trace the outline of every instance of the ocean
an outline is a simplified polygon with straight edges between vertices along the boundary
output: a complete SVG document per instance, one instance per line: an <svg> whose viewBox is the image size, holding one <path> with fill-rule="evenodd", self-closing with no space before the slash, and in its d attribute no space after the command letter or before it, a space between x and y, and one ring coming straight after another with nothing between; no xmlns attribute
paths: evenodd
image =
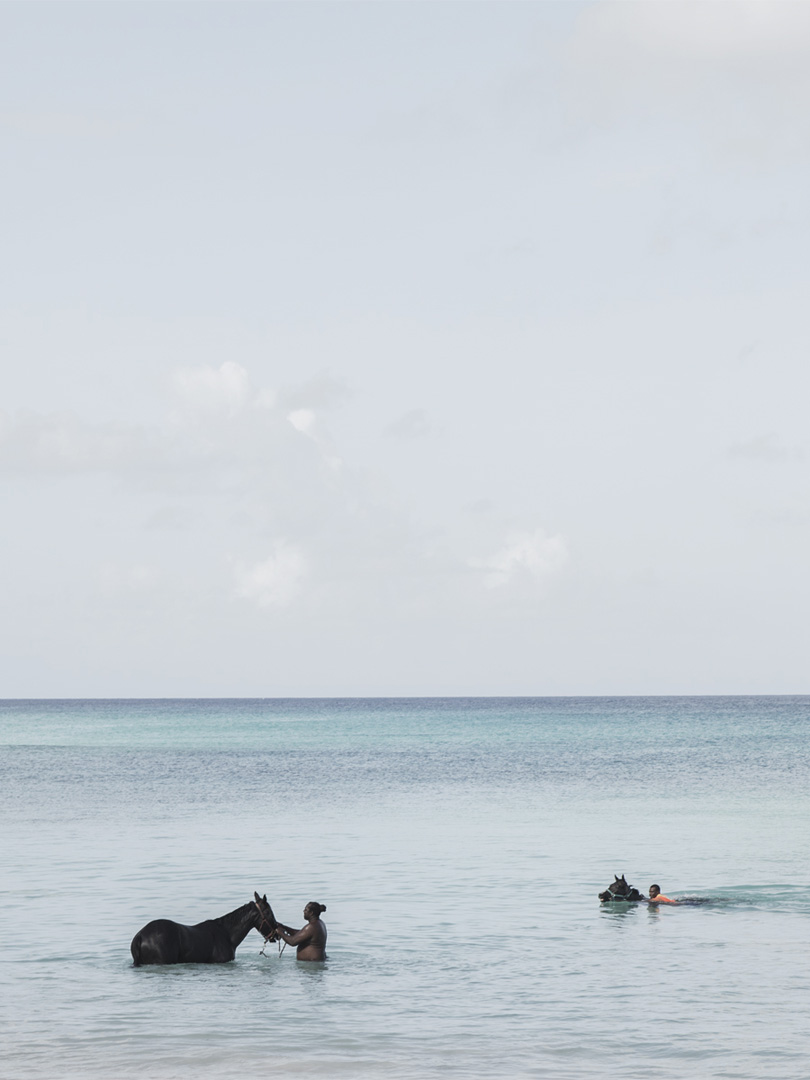
<svg viewBox="0 0 810 1080"><path fill-rule="evenodd" d="M429 1079L442 1077L713 1078L807 1080L810 1069L810 697L488 699L0 701L0 1076L5 1080L93 1080L292 1077ZM298 926L307 900L327 904L328 961L306 966L251 931L230 965L133 968L129 941L146 922L161 916L190 924L224 914L251 900L254 892L266 893L280 920ZM654 881L669 897L692 900L679 906L601 905L596 895L621 874L645 893Z"/></svg>

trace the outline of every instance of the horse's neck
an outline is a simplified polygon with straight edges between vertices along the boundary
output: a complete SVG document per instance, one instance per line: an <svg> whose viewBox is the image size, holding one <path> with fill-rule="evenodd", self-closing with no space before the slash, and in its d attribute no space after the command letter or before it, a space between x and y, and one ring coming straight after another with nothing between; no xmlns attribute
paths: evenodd
<svg viewBox="0 0 810 1080"><path fill-rule="evenodd" d="M256 909L254 903L248 903L216 920L222 925L235 947L239 945L256 924Z"/></svg>

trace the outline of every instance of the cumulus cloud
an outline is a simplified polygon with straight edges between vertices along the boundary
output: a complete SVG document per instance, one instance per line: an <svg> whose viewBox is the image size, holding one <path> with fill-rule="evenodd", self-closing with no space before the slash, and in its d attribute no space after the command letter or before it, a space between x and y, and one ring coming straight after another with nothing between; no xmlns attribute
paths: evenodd
<svg viewBox="0 0 810 1080"><path fill-rule="evenodd" d="M218 369L210 366L180 368L175 374L174 379L175 388L187 408L205 413L222 413L231 417L235 415L246 405L250 391L248 374L245 368L233 361L226 361Z"/></svg>
<svg viewBox="0 0 810 1080"><path fill-rule="evenodd" d="M518 532L509 536L503 546L488 558L470 558L467 565L483 572L483 584L489 589L500 587L521 576L526 576L536 581L542 581L559 572L569 562L569 554L563 537L559 535L548 536L541 527L532 532Z"/></svg>
<svg viewBox="0 0 810 1080"><path fill-rule="evenodd" d="M101 423L67 414L0 416L0 469L7 473L95 477L91 482L70 480L65 495L94 500L92 511L103 525L124 514L127 525L100 539L97 564L108 563L96 584L104 595L133 604L181 579L202 584L206 595L235 599L267 611L284 609L305 596L313 565L318 567L318 602L343 608L348 601L374 608L382 588L407 610L428 610L441 594L468 602L469 575L459 572L472 548L468 532L479 533L478 522L439 526L428 536L390 489L376 478L342 465L314 404L288 408L288 398L261 399L241 364L183 369L175 384L188 410L188 422L175 422L169 399L163 419L151 425L110 421ZM478 579L488 590L521 577L540 582L558 569L567 558L563 541L539 531L514 535L477 551L493 553L470 561ZM428 424L422 411L403 414L400 437L412 437ZM224 553L230 550L237 558L224 567ZM490 506L487 528L498 527ZM41 485L46 498L55 485Z"/></svg>
<svg viewBox="0 0 810 1080"><path fill-rule="evenodd" d="M287 388L278 395L279 406L285 409L288 422L296 431L312 440L318 447L328 468L334 472L340 471L344 463L336 451L329 436L319 421L318 414L336 406L351 393L348 383L328 372L324 372L295 388Z"/></svg>
<svg viewBox="0 0 810 1080"><path fill-rule="evenodd" d="M315 413L310 409L297 409L289 413L287 417L290 424L299 432L310 436L314 435L315 417Z"/></svg>
<svg viewBox="0 0 810 1080"><path fill-rule="evenodd" d="M249 566L238 562L234 569L236 584L235 591L237 597L251 601L261 608L288 606L297 594L308 571L307 561L300 549L282 540L277 542L267 559Z"/></svg>
<svg viewBox="0 0 810 1080"><path fill-rule="evenodd" d="M317 446L326 465L332 470L341 464L324 431L318 426L314 409L302 407L288 412L272 390L253 388L246 368L230 360L219 366L186 367L174 372L173 385L181 404L152 425L114 421L97 422L69 412L39 413L31 410L14 414L0 412L0 473L111 473L151 486L177 487L179 475L238 468L257 469L278 474L276 459L293 451L294 431L309 437Z"/></svg>
<svg viewBox="0 0 810 1080"><path fill-rule="evenodd" d="M337 472L343 467L343 460L336 454L330 438L319 427L315 410L307 408L298 408L287 414L287 419L290 425L298 432L306 436L316 444L322 453L324 462L331 471Z"/></svg>

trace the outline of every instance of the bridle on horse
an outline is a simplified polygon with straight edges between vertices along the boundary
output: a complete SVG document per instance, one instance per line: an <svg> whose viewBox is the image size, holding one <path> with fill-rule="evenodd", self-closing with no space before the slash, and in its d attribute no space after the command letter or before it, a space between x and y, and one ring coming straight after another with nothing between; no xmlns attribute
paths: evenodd
<svg viewBox="0 0 810 1080"><path fill-rule="evenodd" d="M625 893L616 893L608 886L605 891L610 895L611 900L623 900L628 901L630 900L630 896L634 889L628 886L628 891Z"/></svg>
<svg viewBox="0 0 810 1080"><path fill-rule="evenodd" d="M260 922L257 928L258 932L265 938L265 943L269 940L275 932L277 927L277 923L274 917L272 925L269 920L265 915L261 907L258 902L254 901L254 904L260 916ZM269 933L265 934L263 928L266 924L269 928Z"/></svg>
<svg viewBox="0 0 810 1080"><path fill-rule="evenodd" d="M261 919L257 930L264 938L264 945L259 955L267 955L265 951L268 943L273 940L278 941L279 947L279 957L286 947L286 943L279 937L273 937L277 930L278 926L277 921L273 915L273 923L267 918L258 902L254 901L254 905L259 913ZM270 932L265 935L263 927L266 925L270 928Z"/></svg>

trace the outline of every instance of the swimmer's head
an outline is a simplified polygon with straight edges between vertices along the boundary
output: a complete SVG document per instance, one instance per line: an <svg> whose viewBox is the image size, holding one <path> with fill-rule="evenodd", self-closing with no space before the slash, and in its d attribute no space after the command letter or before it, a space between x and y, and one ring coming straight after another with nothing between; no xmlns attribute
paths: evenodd
<svg viewBox="0 0 810 1080"><path fill-rule="evenodd" d="M655 899L660 894L661 890L659 885L655 884L650 886L649 895L651 899Z"/></svg>

